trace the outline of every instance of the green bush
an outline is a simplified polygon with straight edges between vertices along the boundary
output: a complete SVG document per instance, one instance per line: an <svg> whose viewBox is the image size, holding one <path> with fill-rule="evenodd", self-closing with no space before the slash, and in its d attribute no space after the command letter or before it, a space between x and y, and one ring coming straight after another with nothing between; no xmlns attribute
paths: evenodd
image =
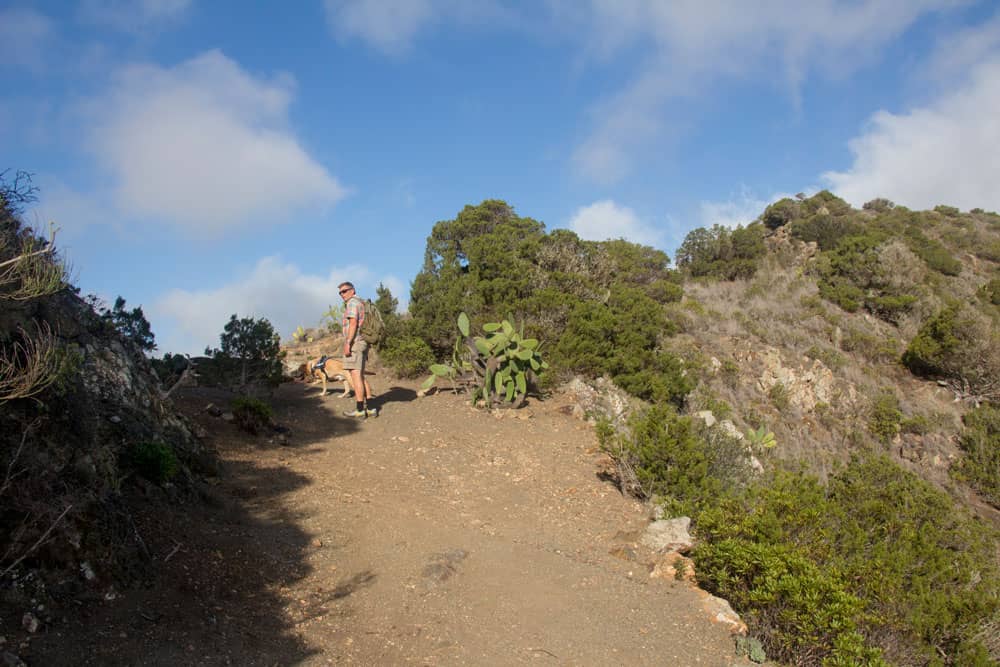
<svg viewBox="0 0 1000 667"><path fill-rule="evenodd" d="M683 361L659 347L661 338L673 333L675 325L666 318L664 308L640 289L617 284L612 291L607 305L592 301L578 302L570 313L564 333L550 354L550 361L555 368L591 377L610 376L618 386L633 395L650 401L668 401L678 406L683 405L685 396L694 388L694 380L685 373Z"/></svg>
<svg viewBox="0 0 1000 667"><path fill-rule="evenodd" d="M435 361L435 357L430 347L423 339L413 336L387 338L386 346L380 353L380 360L401 378L413 378L423 375L428 367Z"/></svg>
<svg viewBox="0 0 1000 667"><path fill-rule="evenodd" d="M899 400L892 391L883 391L874 399L869 414L868 429L882 444L888 444L900 431L903 418Z"/></svg>
<svg viewBox="0 0 1000 667"><path fill-rule="evenodd" d="M1000 611L1000 573L995 546L1000 534L969 515L942 492L885 458L855 459L831 476L826 485L803 473L777 471L769 482L752 485L741 497L731 496L705 510L694 519L700 542L694 553L702 586L729 600L749 624L753 635L762 637L769 656L798 664L883 664L880 660L913 664L958 664L959 656L983 654L974 636L981 620Z"/></svg>
<svg viewBox="0 0 1000 667"><path fill-rule="evenodd" d="M1000 335L990 319L966 304L953 303L926 321L908 346L902 358L903 363L915 374L920 376L942 378L951 382L953 387L969 396L989 398L998 395L997 379L1000 375Z"/></svg>
<svg viewBox="0 0 1000 667"><path fill-rule="evenodd" d="M256 434L270 425L273 415L271 407L266 403L258 399L250 397L241 397L233 400L231 407L237 426L248 433Z"/></svg>
<svg viewBox="0 0 1000 667"><path fill-rule="evenodd" d="M1000 508L1000 406L985 404L969 412L963 417L964 429L959 442L964 456L952 470L953 474L969 483L981 493L986 500L996 507Z"/></svg>
<svg viewBox="0 0 1000 667"><path fill-rule="evenodd" d="M983 300L995 306L1000 306L1000 278L993 278L979 289L978 293Z"/></svg>
<svg viewBox="0 0 1000 667"><path fill-rule="evenodd" d="M796 219L800 214L798 202L789 198L783 198L767 207L762 215L760 219L764 226L771 230L777 229Z"/></svg>
<svg viewBox="0 0 1000 667"><path fill-rule="evenodd" d="M656 404L634 415L629 419L627 432L618 434L606 427L597 431L603 449L618 461L619 467L633 471L642 497L659 498L673 515L690 514L710 505L744 485L749 474L748 457L745 445L717 430L713 431L695 422L689 417L681 416L668 404Z"/></svg>
<svg viewBox="0 0 1000 667"><path fill-rule="evenodd" d="M710 229L699 228L692 231L686 236L676 255L677 266L686 274L692 277L708 277L726 280L746 279L752 277L756 272L759 259L767 252L764 241L765 227L759 223L754 223L746 227L737 226L734 230L717 224Z"/></svg>
<svg viewBox="0 0 1000 667"><path fill-rule="evenodd" d="M131 450L131 461L136 471L145 478L159 484L165 483L174 477L178 469L178 463L176 455L172 447L162 442L154 441L142 441L134 445Z"/></svg>

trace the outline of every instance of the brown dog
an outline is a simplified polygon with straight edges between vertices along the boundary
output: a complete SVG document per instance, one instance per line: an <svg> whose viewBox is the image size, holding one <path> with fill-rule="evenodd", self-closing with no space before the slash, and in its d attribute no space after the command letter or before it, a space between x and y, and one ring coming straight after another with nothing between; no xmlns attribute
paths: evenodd
<svg viewBox="0 0 1000 667"><path fill-rule="evenodd" d="M349 373L343 367L342 358L326 358L321 370L315 367L321 358L315 358L300 366L304 380L321 381L323 389L320 395L325 396L328 392L328 380L339 380L343 382L344 389L340 397L347 397L353 389ZM368 394L375 396L366 378L365 383ZM366 375L375 375L366 369Z"/></svg>

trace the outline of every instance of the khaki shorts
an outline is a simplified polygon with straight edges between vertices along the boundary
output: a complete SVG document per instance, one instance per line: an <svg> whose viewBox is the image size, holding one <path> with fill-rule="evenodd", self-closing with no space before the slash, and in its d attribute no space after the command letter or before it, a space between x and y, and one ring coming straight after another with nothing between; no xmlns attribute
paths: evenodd
<svg viewBox="0 0 1000 667"><path fill-rule="evenodd" d="M364 371L366 365L368 345L363 339L357 338L351 348L351 355L343 357L342 362L345 370L359 370Z"/></svg>

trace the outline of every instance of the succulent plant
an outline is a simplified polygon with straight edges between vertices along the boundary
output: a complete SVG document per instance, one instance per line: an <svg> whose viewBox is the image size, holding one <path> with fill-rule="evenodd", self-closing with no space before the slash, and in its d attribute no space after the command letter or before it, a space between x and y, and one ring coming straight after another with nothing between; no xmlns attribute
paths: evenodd
<svg viewBox="0 0 1000 667"><path fill-rule="evenodd" d="M420 388L424 393L440 378L449 378L456 390L460 381L471 389L473 402L483 401L487 406L506 405L517 407L523 403L531 377L542 373L548 366L540 354L541 343L536 339L524 337L523 324L519 330L514 327L510 317L499 322L491 322L483 325L484 335L472 337L468 315L463 312L458 317L458 327L461 335L456 341L451 364L435 364L430 367L431 373Z"/></svg>

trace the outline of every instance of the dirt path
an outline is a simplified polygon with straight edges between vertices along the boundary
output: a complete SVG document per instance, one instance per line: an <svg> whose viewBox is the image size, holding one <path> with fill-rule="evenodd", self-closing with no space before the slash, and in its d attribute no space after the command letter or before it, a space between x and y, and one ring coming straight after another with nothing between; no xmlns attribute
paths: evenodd
<svg viewBox="0 0 1000 667"><path fill-rule="evenodd" d="M276 420L291 429L283 446L271 436L241 437L233 426L202 411L207 401L221 398L207 390L191 389L177 400L207 431L226 464L216 484L205 488L209 508L193 502L183 522L153 514L139 518L140 530L168 537L147 540L161 576L156 587L86 602L80 622L57 622L21 656L31 664L380 665L739 665L728 630L711 622L697 593L684 584L648 578L649 555L633 544L648 521L644 508L598 477L602 460L591 427L571 417L558 397L499 417L470 408L461 397L444 392L417 400L412 386L395 386L376 401L384 415L360 422L339 416L352 403L334 396L318 397L318 388L284 384L274 399Z"/></svg>

